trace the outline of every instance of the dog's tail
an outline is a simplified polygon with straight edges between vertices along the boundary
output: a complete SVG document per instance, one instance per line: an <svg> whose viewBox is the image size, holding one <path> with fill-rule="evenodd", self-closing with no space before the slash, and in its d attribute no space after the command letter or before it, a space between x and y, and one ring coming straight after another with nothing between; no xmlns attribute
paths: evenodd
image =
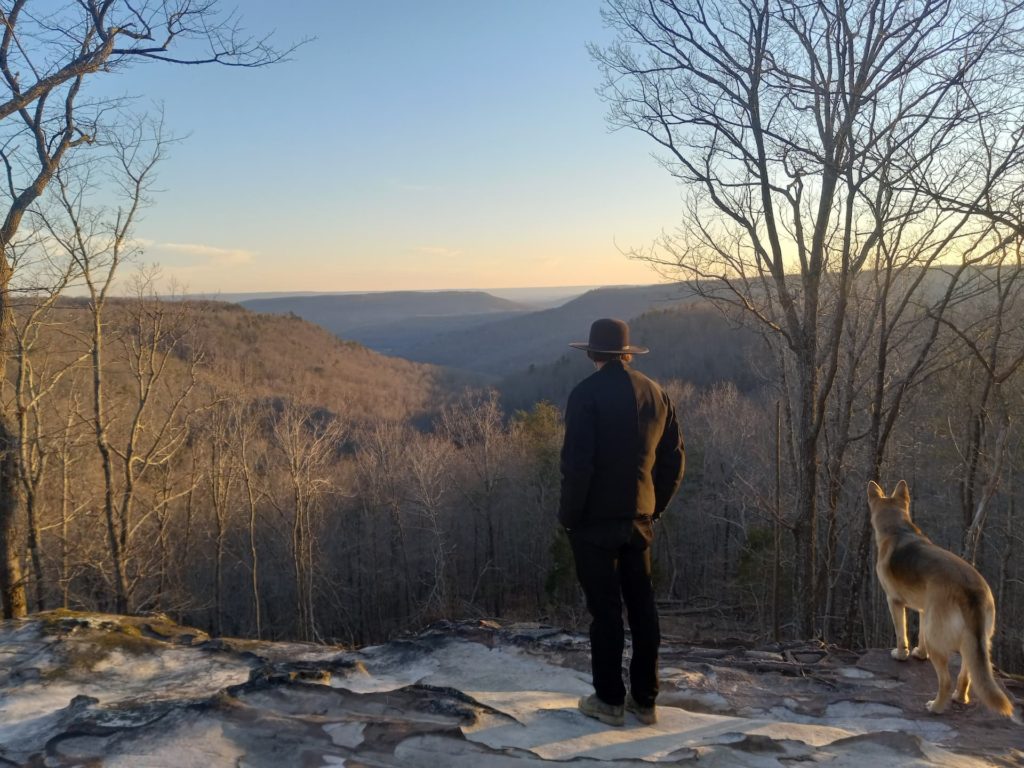
<svg viewBox="0 0 1024 768"><path fill-rule="evenodd" d="M1002 687L994 677L990 649L990 640L994 630L994 610L990 600L968 600L971 604L971 625L968 639L962 648L963 662L967 665L974 689L981 701L991 710L1006 717L1017 718L1013 705Z"/></svg>

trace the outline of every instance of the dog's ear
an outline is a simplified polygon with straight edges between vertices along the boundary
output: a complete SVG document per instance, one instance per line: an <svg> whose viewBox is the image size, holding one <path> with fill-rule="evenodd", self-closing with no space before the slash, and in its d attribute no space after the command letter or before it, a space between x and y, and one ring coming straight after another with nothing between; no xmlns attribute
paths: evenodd
<svg viewBox="0 0 1024 768"><path fill-rule="evenodd" d="M869 500L874 499L880 499L885 498L885 492L879 484L872 480L868 483L867 493Z"/></svg>
<svg viewBox="0 0 1024 768"><path fill-rule="evenodd" d="M895 489L892 498L908 506L910 502L910 497L908 485L904 480L900 480Z"/></svg>

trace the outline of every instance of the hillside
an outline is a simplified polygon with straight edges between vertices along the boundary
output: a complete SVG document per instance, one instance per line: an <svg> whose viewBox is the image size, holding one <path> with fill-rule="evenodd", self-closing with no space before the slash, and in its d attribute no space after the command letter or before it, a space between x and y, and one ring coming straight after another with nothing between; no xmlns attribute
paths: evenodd
<svg viewBox="0 0 1024 768"><path fill-rule="evenodd" d="M353 341L342 340L320 326L293 316L255 313L234 304L210 301L152 303L145 311L143 326L159 322L168 339L181 335L163 375L163 382L183 381L189 377L186 362L195 353L201 357L196 379L204 388L254 400L285 400L346 415L350 421L429 419L450 396L475 380L469 376L377 353ZM125 342L139 332L134 326L140 319L131 301L111 299L104 317L106 348L104 363L112 395L131 392L133 377ZM61 323L44 327L41 345L50 366L65 358L69 361L88 348L87 332L90 315L81 300L67 300L54 310ZM84 377L75 376L76 387L84 386ZM60 399L69 396L62 387L57 389ZM65 376L63 388L73 380Z"/></svg>
<svg viewBox="0 0 1024 768"><path fill-rule="evenodd" d="M235 305L209 302L200 305L198 337L203 347L209 375L216 377L226 386L243 384L265 397L284 397L344 414L358 421L414 419L423 418L435 412L450 394L473 382L472 378L431 366L380 354L353 341L343 340L318 325L294 316L256 313Z"/></svg>

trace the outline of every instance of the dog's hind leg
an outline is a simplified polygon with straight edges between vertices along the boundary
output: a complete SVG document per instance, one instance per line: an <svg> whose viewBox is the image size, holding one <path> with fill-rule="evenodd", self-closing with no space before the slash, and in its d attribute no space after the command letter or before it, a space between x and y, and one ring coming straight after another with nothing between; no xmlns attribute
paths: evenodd
<svg viewBox="0 0 1024 768"><path fill-rule="evenodd" d="M893 622L896 636L897 647L891 651L892 658L899 660L906 660L909 656L909 647L906 623L906 610L905 603L887 595L887 599L888 605Z"/></svg>
<svg viewBox="0 0 1024 768"><path fill-rule="evenodd" d="M911 655L916 658L923 660L928 658L928 654L925 629L925 616L924 611L919 611L918 634L918 644L912 650Z"/></svg>
<svg viewBox="0 0 1024 768"><path fill-rule="evenodd" d="M956 690L953 696L953 700L962 704L966 704L970 702L969 691L971 679L967 661L961 653L961 662L960 671L958 676Z"/></svg>
<svg viewBox="0 0 1024 768"><path fill-rule="evenodd" d="M926 707L932 714L941 714L949 704L952 690L952 683L948 665L949 656L933 648L930 654L930 659L936 672L938 680L938 690L935 699L927 702Z"/></svg>

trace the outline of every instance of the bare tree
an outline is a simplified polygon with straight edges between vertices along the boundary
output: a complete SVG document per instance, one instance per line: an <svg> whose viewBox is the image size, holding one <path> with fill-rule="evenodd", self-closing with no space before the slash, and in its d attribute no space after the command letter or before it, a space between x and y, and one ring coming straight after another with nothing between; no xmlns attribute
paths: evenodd
<svg viewBox="0 0 1024 768"><path fill-rule="evenodd" d="M85 507L87 501L81 501L79 497L91 498L89 493L73 494L71 481L74 468L81 460L81 449L88 441L88 436L82 436L76 426L81 420L80 386L77 377L73 377L66 398L63 419L54 418L62 427L52 449L55 459L59 462L60 474L58 497L59 514L57 523L59 544L59 579L62 608L68 608L70 603L70 590L73 574L71 559L71 525Z"/></svg>
<svg viewBox="0 0 1024 768"><path fill-rule="evenodd" d="M272 48L266 39L244 34L236 14L224 11L216 0L63 0L38 11L25 0L14 0L0 9L3 31L0 40L0 156L5 172L0 212L0 370L6 370L14 322L12 299L17 269L11 251L25 215L47 189L57 172L81 150L90 148L100 134L117 128L123 115L110 102L99 103L88 96L91 81L116 73L140 60L197 64L216 63L234 66L259 66L280 61L286 53ZM20 503L18 434L14 414L5 409L0 415L0 596L5 617L22 616L27 610L16 527Z"/></svg>
<svg viewBox="0 0 1024 768"><path fill-rule="evenodd" d="M1024 232L1021 239L1003 252L996 263L978 271L974 278L981 286L967 305L942 316L942 322L967 351L966 379L975 385L964 403L969 425L959 450L964 464L960 485L961 505L964 530L961 554L973 563L977 559L978 548L988 515L990 503L1001 481L1002 469L1012 427L1011 411L1003 391L1005 385L1024 367L1024 281ZM991 444L987 479L981 484L987 437L993 425L997 428Z"/></svg>
<svg viewBox="0 0 1024 768"><path fill-rule="evenodd" d="M1017 175L1024 155L1024 137L1019 129L1024 97L1016 86L1022 66L1018 30L1024 10L1016 4L977 5L966 0L890 3L879 0L813 0L807 3L736 0L714 5L694 0L608 0L605 18L620 33L617 44L592 51L605 70L612 125L640 130L660 146L665 167L679 180L687 196L680 230L643 255L718 303L736 309L778 339L795 377L790 395L794 419L796 510L792 522L799 634L818 632L819 494L820 441L840 367L852 287L880 249L922 265L953 252L964 266L981 261L1007 241L1012 226L977 211ZM886 240L886 234L899 230L904 240Z"/></svg>
<svg viewBox="0 0 1024 768"><path fill-rule="evenodd" d="M488 608L496 615L502 615L505 598L505 575L502 571L504 554L501 542L505 532L502 511L503 492L509 473L506 458L509 447L497 392L491 390L485 393L469 393L459 402L444 408L441 417L441 432L455 445L465 470L456 480L456 486L466 503L466 510L472 518L473 539L472 544L473 561L470 576L476 583L469 601L475 601L480 591L488 598Z"/></svg>
<svg viewBox="0 0 1024 768"><path fill-rule="evenodd" d="M77 267L47 235L47 228L39 214L32 216L31 225L9 248L12 263L18 267L20 300L11 330L14 364L13 401L4 407L15 415L20 453L17 464L26 515L27 541L36 590L36 606L41 610L45 607L46 579L44 574L38 502L51 452L41 414L43 402L86 355L63 354L60 348L61 330L60 310L55 308L62 292L77 273Z"/></svg>
<svg viewBox="0 0 1024 768"><path fill-rule="evenodd" d="M282 402L278 413L271 414L273 444L283 461L285 482L282 494L271 494L271 501L291 529L291 552L294 577L296 626L300 637L305 640L320 639L315 606L318 567L318 547L317 534L320 529L324 498L334 490L330 469L336 460L338 451L345 434L345 426L340 420L324 411Z"/></svg>
<svg viewBox="0 0 1024 768"><path fill-rule="evenodd" d="M91 161L63 169L57 175L60 213L44 218L51 238L64 250L67 260L75 266L88 291L91 322L88 345L92 372L93 429L103 468L105 495L104 505L118 612L127 612L129 588L124 549L127 540L128 520L118 521L115 475L115 456L110 444L109 427L110 416L106 402L104 368L106 363L105 354L104 316L119 267L136 251L130 235L138 213L148 202L147 193L165 145L158 126L149 134L146 124L138 122L130 135L113 134L110 138L111 160L124 197L114 210L94 204L95 179L106 167Z"/></svg>
<svg viewBox="0 0 1024 768"><path fill-rule="evenodd" d="M204 425L200 438L206 454L205 458L207 491L214 522L214 610L213 627L217 635L223 635L224 617L224 567L225 549L230 515L243 475L236 451L237 423L232 403L222 401L214 403Z"/></svg>
<svg viewBox="0 0 1024 768"><path fill-rule="evenodd" d="M451 447L447 442L432 436L419 435L411 443L407 454L411 488L409 492L409 500L418 517L418 530L423 532L429 539L430 565L427 596L422 600L420 612L431 617L447 617L453 607L453 586L450 582L451 559L454 547L449 541L450 535L446 530L443 502L450 483L450 476L447 469L451 456Z"/></svg>
<svg viewBox="0 0 1024 768"><path fill-rule="evenodd" d="M524 599L531 591L535 603L540 606L551 599L553 590L548 590L549 578L553 587L560 579L561 573L553 574L552 549L561 547L565 543L563 530L551 522L557 518L557 509L560 486L560 450L564 433L561 411L549 402L540 401L528 412L516 412L511 425L512 436L519 453L516 463L521 466L521 475L515 480L519 522L516 539L517 549L514 559L516 570L516 582L523 585L519 595Z"/></svg>
<svg viewBox="0 0 1024 768"><path fill-rule="evenodd" d="M357 440L359 447L356 457L356 474L364 516L369 523L368 529L376 540L377 532L387 532L387 555L393 566L391 582L395 599L389 612L396 617L408 617L412 612L414 599L412 594L414 577L411 569L408 539L408 479L411 457L412 430L408 426L382 421L363 430ZM421 489L429 506L433 496L429 489Z"/></svg>
<svg viewBox="0 0 1024 768"><path fill-rule="evenodd" d="M263 630L260 584L259 552L257 544L257 513L260 501L266 493L258 486L254 469L257 459L254 454L257 428L256 407L235 401L232 407L232 422L238 442L238 464L245 492L245 507L247 514L247 526L250 561L250 582L256 637L262 640Z"/></svg>

